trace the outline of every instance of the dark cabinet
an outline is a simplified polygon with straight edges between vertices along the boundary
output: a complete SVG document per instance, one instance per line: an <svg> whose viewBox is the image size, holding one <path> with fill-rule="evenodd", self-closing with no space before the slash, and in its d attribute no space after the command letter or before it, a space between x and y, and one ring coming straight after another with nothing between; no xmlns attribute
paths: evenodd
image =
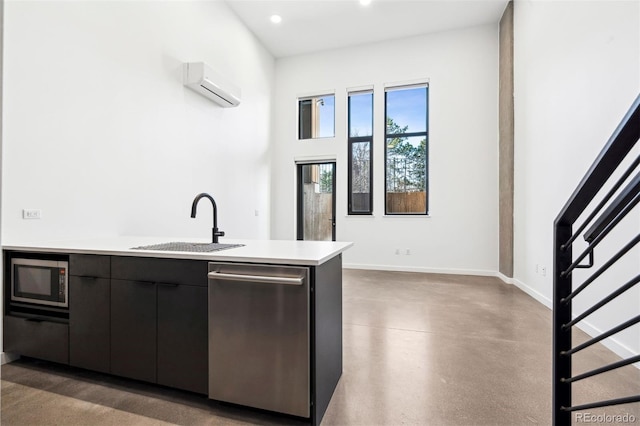
<svg viewBox="0 0 640 426"><path fill-rule="evenodd" d="M13 290L11 282L13 276L12 259L68 262L68 255L53 253L45 254L4 250L2 254L3 286L2 310L4 314L2 328L0 335L4 352L14 355L31 357L64 364L69 364L69 330L68 309L63 306L56 306L44 303L57 285L46 281L35 280L27 285L27 293L33 294L26 299L20 300L11 298ZM30 276L36 278L37 267L18 274L28 282ZM37 303L38 293L43 294L42 303Z"/></svg>
<svg viewBox="0 0 640 426"><path fill-rule="evenodd" d="M200 393L207 393L208 388L207 283L207 262L169 259L124 257L113 256L112 261L111 302L111 373Z"/></svg>
<svg viewBox="0 0 640 426"><path fill-rule="evenodd" d="M168 386L200 393L206 394L208 390L207 323L207 287L184 285L168 285L157 283L157 383Z"/></svg>
<svg viewBox="0 0 640 426"><path fill-rule="evenodd" d="M151 282L120 280L111 280L111 348L110 352L111 370L113 374L145 381L156 382L156 285Z"/></svg>
<svg viewBox="0 0 640 426"><path fill-rule="evenodd" d="M70 302L70 317L69 322L70 344L70 365L102 372L110 372L110 280L105 278L83 277L70 276L69 282Z"/></svg>
<svg viewBox="0 0 640 426"><path fill-rule="evenodd" d="M137 281L159 282L173 284L177 284L194 285L206 287L207 285L208 261L202 261L186 260L180 259L112 256L112 278Z"/></svg>
<svg viewBox="0 0 640 426"><path fill-rule="evenodd" d="M69 364L69 328L67 323L46 320L36 317L31 317L27 318L7 315L4 318L3 330L4 334L4 351L41 359L65 364Z"/></svg>
<svg viewBox="0 0 640 426"><path fill-rule="evenodd" d="M106 278L110 278L111 261L111 257L103 255L88 255L72 254L69 258L69 274L73 276L99 277Z"/></svg>
<svg viewBox="0 0 640 426"><path fill-rule="evenodd" d="M163 385L204 394L208 393L208 314L207 283L208 261L83 254L69 254L69 310L54 309L59 317L49 318L33 313L17 314L8 310L4 320L4 347L5 351Z"/></svg>
<svg viewBox="0 0 640 426"><path fill-rule="evenodd" d="M94 255L71 255L69 273L69 363L74 366L102 372L110 372L110 257Z"/></svg>

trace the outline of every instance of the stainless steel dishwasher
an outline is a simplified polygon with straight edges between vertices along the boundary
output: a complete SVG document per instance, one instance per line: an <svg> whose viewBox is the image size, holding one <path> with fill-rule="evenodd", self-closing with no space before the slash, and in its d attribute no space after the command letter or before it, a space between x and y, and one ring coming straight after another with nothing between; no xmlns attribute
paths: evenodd
<svg viewBox="0 0 640 426"><path fill-rule="evenodd" d="M244 264L210 263L208 276L209 320L209 398L217 400L303 417L310 417L310 334L309 268Z"/></svg>

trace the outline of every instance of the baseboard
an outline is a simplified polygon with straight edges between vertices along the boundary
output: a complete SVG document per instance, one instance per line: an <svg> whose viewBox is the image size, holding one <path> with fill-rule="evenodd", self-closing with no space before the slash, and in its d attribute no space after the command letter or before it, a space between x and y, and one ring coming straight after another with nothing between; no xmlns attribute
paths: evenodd
<svg viewBox="0 0 640 426"><path fill-rule="evenodd" d="M625 359L639 355L637 353L627 346L623 344L618 340L614 338L608 338L600 342L608 349L623 359ZM542 304L551 310L553 305L552 300L540 293L536 290L517 279L513 279L513 284ZM577 327L591 337L595 337L605 333L589 322L583 320L577 324ZM640 363L633 364L636 368L640 369Z"/></svg>
<svg viewBox="0 0 640 426"><path fill-rule="evenodd" d="M495 275L497 277L507 284L514 284L514 278L510 277L508 277L500 272L496 272Z"/></svg>
<svg viewBox="0 0 640 426"><path fill-rule="evenodd" d="M3 365L14 361L20 358L20 356L19 355L3 352L1 353L0 354L0 365Z"/></svg>
<svg viewBox="0 0 640 426"><path fill-rule="evenodd" d="M552 300L547 297L533 288L529 286L523 282L517 279L513 278L512 280L514 285L539 302L551 310L553 306Z"/></svg>
<svg viewBox="0 0 640 426"><path fill-rule="evenodd" d="M361 264L345 263L342 268L347 269L373 270L382 271L405 272L416 272L423 273L442 274L465 275L486 276L497 276L495 271L483 270L477 270L438 268L433 268L410 266L383 265Z"/></svg>
<svg viewBox="0 0 640 426"><path fill-rule="evenodd" d="M488 270L473 270L465 269L443 268L431 268L408 266L384 265L360 264L343 264L344 269L376 270L381 271L406 272L431 273L436 274L466 275L477 276L491 276L499 278L502 281L507 284L514 284L514 279L506 276L499 272Z"/></svg>
<svg viewBox="0 0 640 426"><path fill-rule="evenodd" d="M640 355L627 346L621 343L614 338L607 338L600 342L607 348L622 358L625 359ZM604 333L605 331L599 329L587 321L584 320L577 324L577 327L583 331L591 337L595 337ZM640 362L631 364L640 370Z"/></svg>
<svg viewBox="0 0 640 426"><path fill-rule="evenodd" d="M419 272L427 274L438 274L461 275L474 275L484 277L496 277L506 284L514 284L514 279L506 276L500 272L485 270L487 269L457 269L453 268L449 269L437 268L428 268L417 266L376 265L356 263L346 263L341 266L345 269L362 269L372 271L412 272Z"/></svg>

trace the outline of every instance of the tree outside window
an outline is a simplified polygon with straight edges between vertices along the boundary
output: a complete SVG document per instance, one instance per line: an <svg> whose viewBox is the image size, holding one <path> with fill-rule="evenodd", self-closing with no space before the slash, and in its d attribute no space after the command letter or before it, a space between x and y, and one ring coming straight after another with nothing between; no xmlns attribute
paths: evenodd
<svg viewBox="0 0 640 426"><path fill-rule="evenodd" d="M386 128L385 136L386 144L386 154L385 158L386 170L385 178L386 182L385 210L386 214L428 214L428 107L428 89L426 85L419 86L388 88L385 94Z"/></svg>
<svg viewBox="0 0 640 426"><path fill-rule="evenodd" d="M373 198L372 193L372 176L373 112L373 92L369 90L349 93L348 102L348 215L372 215Z"/></svg>

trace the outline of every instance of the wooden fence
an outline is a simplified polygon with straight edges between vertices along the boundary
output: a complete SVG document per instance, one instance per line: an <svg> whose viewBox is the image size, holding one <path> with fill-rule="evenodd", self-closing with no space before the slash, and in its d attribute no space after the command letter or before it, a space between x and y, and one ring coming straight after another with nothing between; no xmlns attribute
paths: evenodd
<svg viewBox="0 0 640 426"><path fill-rule="evenodd" d="M332 226L333 210L332 193L315 193L315 183L308 183L304 185L304 240L332 240L333 227Z"/></svg>
<svg viewBox="0 0 640 426"><path fill-rule="evenodd" d="M399 213L426 213L426 192L388 192L386 200L386 209L388 214Z"/></svg>

